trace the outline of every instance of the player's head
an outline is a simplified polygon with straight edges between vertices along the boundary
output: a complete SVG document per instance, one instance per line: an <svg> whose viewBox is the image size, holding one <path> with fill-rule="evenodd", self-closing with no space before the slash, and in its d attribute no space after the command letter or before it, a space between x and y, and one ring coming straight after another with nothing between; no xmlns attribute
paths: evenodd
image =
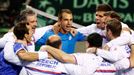
<svg viewBox="0 0 134 75"><path fill-rule="evenodd" d="M104 18L104 13L108 11L112 11L112 9L110 5L106 4L99 4L96 8L96 21L97 27L101 29L105 29L105 25L103 25L102 20L103 16Z"/></svg>
<svg viewBox="0 0 134 75"><path fill-rule="evenodd" d="M18 14L16 21L15 19L15 23L22 22L23 21L27 21L25 22L29 23L29 27L30 25L34 32L37 25L37 14L32 10L27 8L27 9L22 10L19 15Z"/></svg>
<svg viewBox="0 0 134 75"><path fill-rule="evenodd" d="M107 37L111 40L119 36L120 36L122 28L121 23L120 21L114 18L112 18L112 19L107 21L106 24L107 24L106 29L107 30L106 33Z"/></svg>
<svg viewBox="0 0 134 75"><path fill-rule="evenodd" d="M56 48L61 49L61 40L59 36L57 35L53 35L49 37L46 42L46 45L49 45Z"/></svg>
<svg viewBox="0 0 134 75"><path fill-rule="evenodd" d="M14 35L16 36L17 40L25 40L27 42L31 42L32 39L30 38L33 36L33 32L31 28L29 26L27 22L20 22L16 24L13 30Z"/></svg>
<svg viewBox="0 0 134 75"><path fill-rule="evenodd" d="M105 12L113 10L111 6L107 4L99 4L96 8L96 12L100 11L104 11Z"/></svg>
<svg viewBox="0 0 134 75"><path fill-rule="evenodd" d="M89 47L97 47L97 48L102 46L102 43L103 39L101 35L97 33L93 33L91 34L87 37L87 41L89 45Z"/></svg>
<svg viewBox="0 0 134 75"><path fill-rule="evenodd" d="M59 30L63 33L67 33L70 32L72 26L73 16L71 10L67 9L61 9L63 10L59 11L58 16L58 21L60 25L61 29Z"/></svg>
<svg viewBox="0 0 134 75"><path fill-rule="evenodd" d="M113 11L108 11L104 13L105 20L104 18L105 22L107 20L111 20L109 19L115 18L120 21L121 19L117 12Z"/></svg>
<svg viewBox="0 0 134 75"><path fill-rule="evenodd" d="M107 21L112 19L113 18L114 18L120 21L121 19L117 12L113 11L108 11L104 13L104 17L102 19L103 25L104 23L106 27L106 23Z"/></svg>

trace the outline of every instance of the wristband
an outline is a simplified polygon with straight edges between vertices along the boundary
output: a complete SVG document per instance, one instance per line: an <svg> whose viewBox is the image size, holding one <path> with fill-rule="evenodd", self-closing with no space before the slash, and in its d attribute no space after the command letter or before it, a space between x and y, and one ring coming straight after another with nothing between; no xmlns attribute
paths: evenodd
<svg viewBox="0 0 134 75"><path fill-rule="evenodd" d="M48 58L48 53L46 52L38 52L39 59L38 57L39 60L42 59Z"/></svg>

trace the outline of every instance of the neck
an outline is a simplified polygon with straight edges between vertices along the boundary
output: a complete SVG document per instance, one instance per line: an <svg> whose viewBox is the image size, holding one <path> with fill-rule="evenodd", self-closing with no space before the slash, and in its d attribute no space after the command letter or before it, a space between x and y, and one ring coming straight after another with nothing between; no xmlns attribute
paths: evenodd
<svg viewBox="0 0 134 75"><path fill-rule="evenodd" d="M17 40L18 43L22 43L23 45L27 45L27 44L26 40Z"/></svg>
<svg viewBox="0 0 134 75"><path fill-rule="evenodd" d="M65 34L69 33L61 27L59 31L64 34Z"/></svg>
<svg viewBox="0 0 134 75"><path fill-rule="evenodd" d="M111 40L118 38L113 36L112 35Z"/></svg>

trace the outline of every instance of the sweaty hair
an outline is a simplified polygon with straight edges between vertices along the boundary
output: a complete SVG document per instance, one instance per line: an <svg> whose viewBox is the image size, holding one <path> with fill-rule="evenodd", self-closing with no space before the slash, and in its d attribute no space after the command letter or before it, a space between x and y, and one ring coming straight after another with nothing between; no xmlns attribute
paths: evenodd
<svg viewBox="0 0 134 75"><path fill-rule="evenodd" d="M36 13L32 10L27 8L27 9L22 10L18 16L17 17L14 23L15 24L19 22L26 21L27 21L27 16L36 15Z"/></svg>
<svg viewBox="0 0 134 75"><path fill-rule="evenodd" d="M106 23L107 25L106 28L108 30L106 31L111 30L112 33L114 37L116 37L120 36L122 28L121 23L120 21L114 18L110 20L109 19Z"/></svg>
<svg viewBox="0 0 134 75"><path fill-rule="evenodd" d="M94 33L90 34L87 38L87 42L89 43L91 47L101 47L102 45L102 43L103 39L101 35L97 33Z"/></svg>
<svg viewBox="0 0 134 75"><path fill-rule="evenodd" d="M106 11L104 12L108 11L112 11L113 10L111 6L107 4L100 4L96 7L96 11Z"/></svg>
<svg viewBox="0 0 134 75"><path fill-rule="evenodd" d="M108 12L104 13L104 16L110 16L111 18L115 18L119 20L120 22L121 19L117 12L113 11L106 11Z"/></svg>
<svg viewBox="0 0 134 75"><path fill-rule="evenodd" d="M25 34L29 34L29 30L26 25L27 25L27 22L19 22L21 23L17 23L17 26L16 24L13 31L14 35L18 38L17 39L23 40L25 36Z"/></svg>
<svg viewBox="0 0 134 75"><path fill-rule="evenodd" d="M61 20L62 18L62 14L65 13L72 14L71 10L67 9L61 9L61 11L59 11L58 15L58 19Z"/></svg>

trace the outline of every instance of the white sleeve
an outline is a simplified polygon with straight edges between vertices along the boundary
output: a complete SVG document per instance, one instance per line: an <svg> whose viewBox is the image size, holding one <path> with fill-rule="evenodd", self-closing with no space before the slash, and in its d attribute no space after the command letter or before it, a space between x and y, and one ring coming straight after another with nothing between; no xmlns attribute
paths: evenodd
<svg viewBox="0 0 134 75"><path fill-rule="evenodd" d="M4 48L4 57L7 61L17 65L21 65L21 62L17 55L15 54L13 49L15 49L13 47L14 43L12 42L7 42Z"/></svg>
<svg viewBox="0 0 134 75"><path fill-rule="evenodd" d="M96 25L97 24L93 24L85 27L79 28L76 30L78 31L84 35L87 36L92 33L96 31L93 31L96 29L94 29Z"/></svg>
<svg viewBox="0 0 134 75"><path fill-rule="evenodd" d="M84 53L79 53L81 54L77 53L73 55L75 56L77 61L77 65L80 65L81 67L82 68L87 71L85 72L89 74L85 74L88 75L96 71L96 70L100 65L101 64L103 59L99 56L94 55L96 54ZM89 66L89 64L90 64L90 65Z"/></svg>
<svg viewBox="0 0 134 75"><path fill-rule="evenodd" d="M52 25L48 25L50 26L40 27L42 28L36 28L34 35L35 41L35 42L43 36L47 30L52 29Z"/></svg>
<svg viewBox="0 0 134 75"><path fill-rule="evenodd" d="M0 48L4 48L5 44L6 44L6 40L5 37L1 37L3 38L0 38Z"/></svg>
<svg viewBox="0 0 134 75"><path fill-rule="evenodd" d="M124 27L129 28L128 25L122 22L121 21L122 28L126 28Z"/></svg>
<svg viewBox="0 0 134 75"><path fill-rule="evenodd" d="M7 41L14 41L13 33L11 32L6 33L1 39L0 37L0 48L4 48L5 45Z"/></svg>
<svg viewBox="0 0 134 75"><path fill-rule="evenodd" d="M76 30L78 31L86 36L88 36L88 32L87 27L83 27Z"/></svg>
<svg viewBox="0 0 134 75"><path fill-rule="evenodd" d="M101 57L110 61L115 62L125 57L126 57L125 54L125 49L124 49L120 47L115 48L117 47L111 49L114 49L109 51L108 51L100 49L97 49L97 55L101 56Z"/></svg>
<svg viewBox="0 0 134 75"><path fill-rule="evenodd" d="M94 64L93 62L99 61L96 63L95 64L99 64L97 63L102 61L102 58L99 56L94 55L96 54L88 53L75 53L73 54L75 57L78 65L85 65L90 64L88 63ZM87 59L88 59L88 60L87 61Z"/></svg>
<svg viewBox="0 0 134 75"><path fill-rule="evenodd" d="M122 33L121 33L120 37L116 38L117 39L112 40L106 44L109 45L107 46L111 47L115 45L122 45L129 44L131 40L131 36L129 32L125 31Z"/></svg>

